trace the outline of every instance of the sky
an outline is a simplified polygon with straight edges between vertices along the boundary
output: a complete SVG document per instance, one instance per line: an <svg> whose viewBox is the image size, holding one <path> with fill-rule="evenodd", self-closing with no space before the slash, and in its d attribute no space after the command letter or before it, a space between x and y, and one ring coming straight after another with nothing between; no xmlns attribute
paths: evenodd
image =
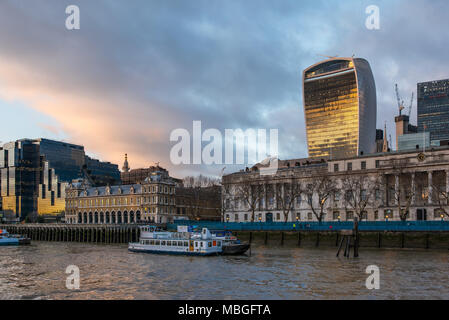
<svg viewBox="0 0 449 320"><path fill-rule="evenodd" d="M307 149L301 87L302 70L326 58L321 55L366 58L371 65L377 88L377 128L383 128L385 123L394 143L394 116L398 113L394 85L398 84L402 98L408 103L417 83L448 78L449 24L449 0L395 0L377 1L345 0L281 1L258 0L132 0L85 0L0 0L0 108L1 112L0 141L7 142L17 139L42 137L82 144L89 155L121 165L126 152L131 168L146 167L158 162L176 177L200 174L219 175L223 166L191 165L173 165L169 156L173 143L169 138L173 129L184 128L191 132L194 120L201 120L203 129L215 128L222 132L226 129L262 128L279 130L279 155L281 159L307 157ZM80 10L80 30L67 30L65 8L76 4ZM370 4L380 8L380 25L378 30L368 30L364 24L368 16L365 11ZM416 99L410 122L416 123ZM226 174L235 170L228 166Z"/></svg>

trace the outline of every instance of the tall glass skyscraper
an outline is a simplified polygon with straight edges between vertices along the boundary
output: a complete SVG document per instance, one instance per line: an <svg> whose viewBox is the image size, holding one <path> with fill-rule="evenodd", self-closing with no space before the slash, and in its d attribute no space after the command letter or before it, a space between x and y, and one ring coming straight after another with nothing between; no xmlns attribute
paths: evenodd
<svg viewBox="0 0 449 320"><path fill-rule="evenodd" d="M117 166L108 162L100 162L85 155L84 147L79 145L45 139L22 139L4 144L0 149L0 190L2 210L12 212L22 220L30 213L47 214L57 214L65 211L65 189L72 180L87 174L96 185L116 184L120 182L120 173Z"/></svg>
<svg viewBox="0 0 449 320"><path fill-rule="evenodd" d="M355 58L334 58L317 63L303 71L303 95L309 158L343 158L376 152L376 119L377 113L376 90L374 79L369 63L365 59Z"/></svg>
<svg viewBox="0 0 449 320"><path fill-rule="evenodd" d="M418 97L418 131L421 132L425 131L430 133L430 138L432 141L436 140L445 141L449 140L449 79L445 80L434 81L422 83L418 83L417 87Z"/></svg>

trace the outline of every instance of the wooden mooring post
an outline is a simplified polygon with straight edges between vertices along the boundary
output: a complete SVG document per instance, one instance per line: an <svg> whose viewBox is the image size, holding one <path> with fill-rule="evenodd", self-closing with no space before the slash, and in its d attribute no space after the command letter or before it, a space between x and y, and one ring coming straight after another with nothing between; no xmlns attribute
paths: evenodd
<svg viewBox="0 0 449 320"><path fill-rule="evenodd" d="M354 255L353 253L354 258L360 257L359 256L359 239L358 224L358 220L356 217L354 220L354 225L353 230L344 230L340 232L341 238L341 239L336 256L338 257L342 248L343 244L345 244L344 257L345 257L349 258L350 256L351 247L355 248L354 249Z"/></svg>

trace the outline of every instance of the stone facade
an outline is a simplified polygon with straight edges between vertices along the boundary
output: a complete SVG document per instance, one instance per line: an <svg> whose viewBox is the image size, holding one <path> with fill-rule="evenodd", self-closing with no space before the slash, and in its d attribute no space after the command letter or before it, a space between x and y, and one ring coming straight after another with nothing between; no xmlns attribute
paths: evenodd
<svg viewBox="0 0 449 320"><path fill-rule="evenodd" d="M140 184L99 187L88 187L79 182L72 183L70 187L66 190L66 223L77 224L115 224L145 222L165 223L184 218L176 214L176 205L175 198L176 192L175 183L169 178L164 178L154 172L144 183Z"/></svg>
<svg viewBox="0 0 449 320"><path fill-rule="evenodd" d="M101 187L93 187L86 185L84 181L74 181L66 191L66 223L75 224L106 224L141 223L147 222L152 223L167 223L179 219L212 220L221 220L221 187L197 188L186 188L179 185L179 180L169 176L165 172L152 172L142 183Z"/></svg>
<svg viewBox="0 0 449 320"><path fill-rule="evenodd" d="M416 152L395 152L375 154L345 159L314 162L305 159L297 160L280 161L280 168L274 176L264 176L259 174L257 166L247 170L232 174L223 177L223 220L232 222L259 221L263 222L302 221L340 221L352 220L356 216L364 220L374 221L397 220L439 220L449 218L444 212L449 212L447 198L449 191L449 148L443 147L430 150L424 153Z"/></svg>

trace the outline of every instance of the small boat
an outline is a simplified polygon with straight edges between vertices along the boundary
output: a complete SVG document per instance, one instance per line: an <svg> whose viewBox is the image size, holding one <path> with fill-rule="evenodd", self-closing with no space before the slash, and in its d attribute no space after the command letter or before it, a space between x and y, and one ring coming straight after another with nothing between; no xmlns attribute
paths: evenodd
<svg viewBox="0 0 449 320"><path fill-rule="evenodd" d="M24 237L20 235L10 235L6 229L0 229L0 246L17 245L26 245L31 243L31 239L29 238Z"/></svg>
<svg viewBox="0 0 449 320"><path fill-rule="evenodd" d="M219 255L222 251L222 240L213 238L210 232L207 228L203 228L200 234L193 234L189 232L170 232L158 230L156 226L140 226L140 238L138 243L129 243L128 250L132 252L154 253L165 254L196 255L204 256L213 255Z"/></svg>
<svg viewBox="0 0 449 320"><path fill-rule="evenodd" d="M239 240L229 231L211 231L213 238L217 239L222 240L223 244L222 245L222 255L241 255L250 249L250 243L243 243Z"/></svg>

